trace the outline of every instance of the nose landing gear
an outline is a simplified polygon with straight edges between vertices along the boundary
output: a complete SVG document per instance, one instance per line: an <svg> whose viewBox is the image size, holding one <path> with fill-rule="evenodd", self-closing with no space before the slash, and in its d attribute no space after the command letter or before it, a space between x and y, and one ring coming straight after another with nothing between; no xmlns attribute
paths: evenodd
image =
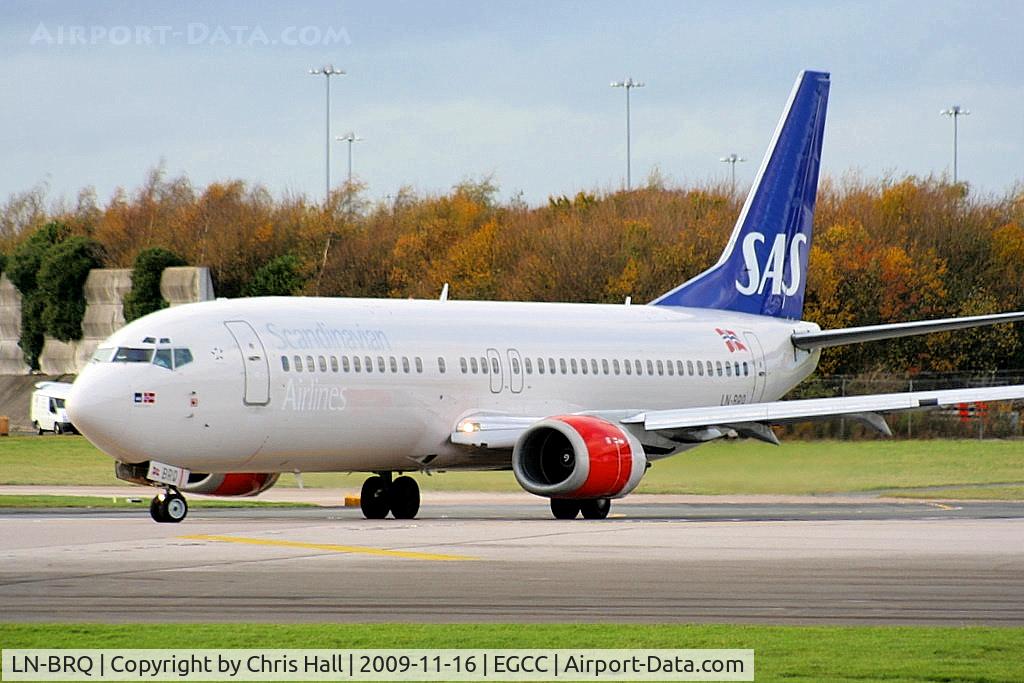
<svg viewBox="0 0 1024 683"><path fill-rule="evenodd" d="M384 519L390 510L395 519L412 519L416 517L420 503L420 494L417 482L409 476L402 476L392 480L392 472L384 472L367 479L361 488L360 507L366 519Z"/></svg>
<svg viewBox="0 0 1024 683"><path fill-rule="evenodd" d="M154 521L161 523L179 523L187 517L188 507L186 499L175 488L170 488L159 494L152 499L150 506L150 513Z"/></svg>

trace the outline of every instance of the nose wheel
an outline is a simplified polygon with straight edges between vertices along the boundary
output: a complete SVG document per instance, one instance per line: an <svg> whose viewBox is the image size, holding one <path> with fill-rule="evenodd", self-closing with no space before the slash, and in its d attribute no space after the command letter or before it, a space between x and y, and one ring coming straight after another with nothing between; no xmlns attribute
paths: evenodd
<svg viewBox="0 0 1024 683"><path fill-rule="evenodd" d="M412 519L416 517L420 504L420 494L418 483L409 476L401 476L393 480L390 472L376 475L367 479L361 488L360 507L366 519L383 519L390 513L397 519Z"/></svg>
<svg viewBox="0 0 1024 683"><path fill-rule="evenodd" d="M186 499L176 490L170 489L159 494L152 499L150 506L150 513L154 521L161 523L178 523L186 518L188 511L188 505Z"/></svg>

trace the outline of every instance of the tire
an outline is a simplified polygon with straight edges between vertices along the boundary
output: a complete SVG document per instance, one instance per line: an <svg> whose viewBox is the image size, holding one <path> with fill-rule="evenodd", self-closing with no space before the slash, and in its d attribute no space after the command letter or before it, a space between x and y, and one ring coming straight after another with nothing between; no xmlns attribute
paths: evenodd
<svg viewBox="0 0 1024 683"><path fill-rule="evenodd" d="M579 501L568 499L561 499L553 498L549 501L552 513L556 519L566 520L575 519L580 511L580 505Z"/></svg>
<svg viewBox="0 0 1024 683"><path fill-rule="evenodd" d="M367 479L362 486L360 500L360 507L366 519L384 519L388 514L390 507L388 482L382 476L374 476Z"/></svg>
<svg viewBox="0 0 1024 683"><path fill-rule="evenodd" d="M37 433L37 435L41 436L45 433L38 421L34 421L33 424L35 426Z"/></svg>
<svg viewBox="0 0 1024 683"><path fill-rule="evenodd" d="M609 515L611 502L609 498L600 498L581 501L580 508L582 514L585 519L605 519Z"/></svg>
<svg viewBox="0 0 1024 683"><path fill-rule="evenodd" d="M179 523L184 520L188 512L188 505L186 499L180 494L175 492L170 494L165 494L161 496L161 514L165 517L164 521L170 523Z"/></svg>
<svg viewBox="0 0 1024 683"><path fill-rule="evenodd" d="M150 515L155 522L164 523L167 521L163 516L161 504L161 494L152 498L150 505Z"/></svg>
<svg viewBox="0 0 1024 683"><path fill-rule="evenodd" d="M55 421L53 430L55 434L56 435L62 435L64 432L63 428L60 422L56 422Z"/></svg>
<svg viewBox="0 0 1024 683"><path fill-rule="evenodd" d="M389 498L391 511L395 519L414 519L418 512L420 504L420 493L418 483L409 476L400 476L391 484Z"/></svg>

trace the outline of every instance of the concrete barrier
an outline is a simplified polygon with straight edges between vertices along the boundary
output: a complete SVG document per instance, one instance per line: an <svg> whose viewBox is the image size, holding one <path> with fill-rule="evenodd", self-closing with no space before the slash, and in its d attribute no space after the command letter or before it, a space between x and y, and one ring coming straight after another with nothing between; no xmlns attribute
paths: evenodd
<svg viewBox="0 0 1024 683"><path fill-rule="evenodd" d="M161 296L170 303L171 307L185 303L213 300L214 294L212 281L208 267L167 267L163 273L161 281Z"/></svg>
<svg viewBox="0 0 1024 683"><path fill-rule="evenodd" d="M21 322L21 295L4 274L0 278L0 375L25 375L29 373L29 369L18 344L20 336Z"/></svg>

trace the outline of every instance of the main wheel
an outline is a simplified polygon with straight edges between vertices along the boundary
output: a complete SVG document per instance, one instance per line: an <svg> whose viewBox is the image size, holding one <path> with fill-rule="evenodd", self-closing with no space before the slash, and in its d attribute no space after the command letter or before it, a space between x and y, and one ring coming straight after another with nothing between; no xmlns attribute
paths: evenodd
<svg viewBox="0 0 1024 683"><path fill-rule="evenodd" d="M581 501L580 506L581 513L585 519L606 519L610 511L610 500L607 498L599 498L597 499L590 499Z"/></svg>
<svg viewBox="0 0 1024 683"><path fill-rule="evenodd" d="M420 493L418 484L412 477L402 476L394 480L391 486L389 496L391 512L396 519L412 519L416 517L420 504Z"/></svg>
<svg viewBox="0 0 1024 683"><path fill-rule="evenodd" d="M390 509L389 492L390 486L384 477L378 476L369 477L364 483L361 490L360 503L361 510L367 519L382 519L386 517Z"/></svg>
<svg viewBox="0 0 1024 683"><path fill-rule="evenodd" d="M568 499L561 499L553 498L549 501L552 513L556 519L575 519L581 510L579 501Z"/></svg>

